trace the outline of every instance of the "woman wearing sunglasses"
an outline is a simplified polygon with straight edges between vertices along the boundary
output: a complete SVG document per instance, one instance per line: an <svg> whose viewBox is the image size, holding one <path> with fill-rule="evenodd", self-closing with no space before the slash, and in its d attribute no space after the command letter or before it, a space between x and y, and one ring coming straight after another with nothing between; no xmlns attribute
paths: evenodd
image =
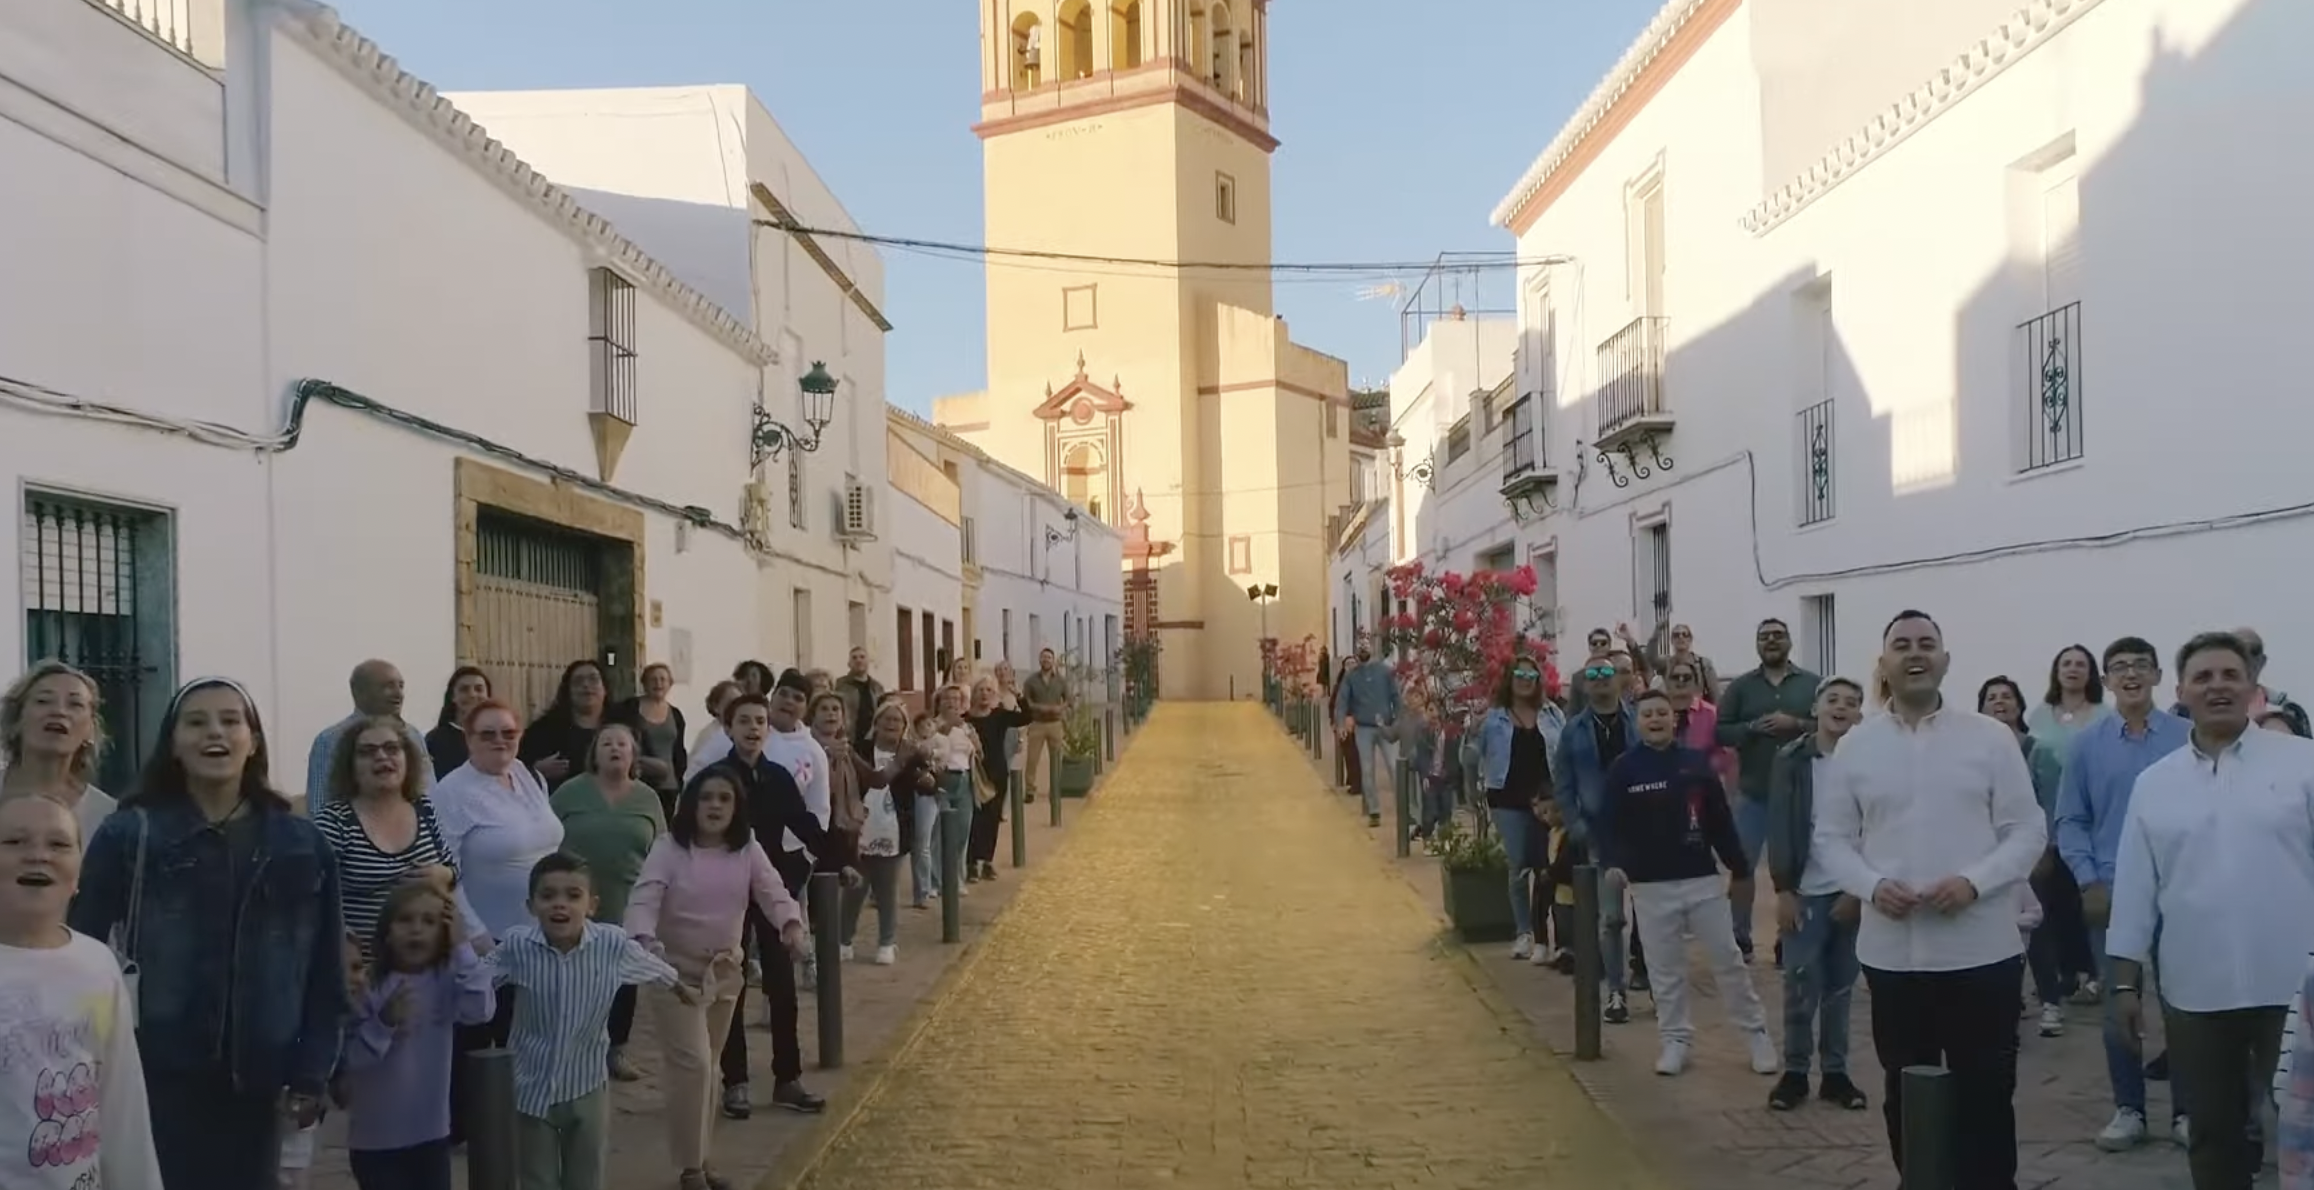
<svg viewBox="0 0 2314 1190"><path fill-rule="evenodd" d="M1538 953L1529 882L1536 856L1542 852L1540 807L1553 796L1548 759L1566 723L1563 715L1551 700L1540 661L1522 654L1507 667L1479 729L1479 759L1489 815L1500 836L1509 862L1509 894L1516 930L1513 959L1529 960Z"/></svg>

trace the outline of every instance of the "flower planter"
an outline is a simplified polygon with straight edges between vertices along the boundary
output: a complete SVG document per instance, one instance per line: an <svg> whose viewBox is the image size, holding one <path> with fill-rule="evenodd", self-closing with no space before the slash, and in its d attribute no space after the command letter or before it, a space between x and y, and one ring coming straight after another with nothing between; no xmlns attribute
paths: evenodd
<svg viewBox="0 0 2314 1190"><path fill-rule="evenodd" d="M1441 873L1444 905L1448 919L1463 942L1471 944L1511 941L1516 930L1508 898L1508 872L1504 869L1481 869L1477 870L1448 870Z"/></svg>
<svg viewBox="0 0 2314 1190"><path fill-rule="evenodd" d="M1061 758L1057 782L1059 795L1065 798L1083 798L1089 794L1094 780L1094 761L1089 757L1065 757Z"/></svg>

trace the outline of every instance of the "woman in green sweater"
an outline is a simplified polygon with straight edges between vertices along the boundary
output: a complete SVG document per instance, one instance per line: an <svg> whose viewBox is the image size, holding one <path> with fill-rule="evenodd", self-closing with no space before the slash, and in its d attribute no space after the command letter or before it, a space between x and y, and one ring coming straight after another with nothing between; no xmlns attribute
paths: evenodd
<svg viewBox="0 0 2314 1190"><path fill-rule="evenodd" d="M622 924L630 894L652 845L667 829L659 793L638 774L640 747L631 727L616 722L604 724L595 735L582 773L565 782L551 795L551 807L564 826L563 849L582 858L590 868L597 902L594 920L614 925ZM617 994L609 1024L609 1074L618 1081L634 1081L641 1076L625 1054L636 1008L636 990L630 984Z"/></svg>

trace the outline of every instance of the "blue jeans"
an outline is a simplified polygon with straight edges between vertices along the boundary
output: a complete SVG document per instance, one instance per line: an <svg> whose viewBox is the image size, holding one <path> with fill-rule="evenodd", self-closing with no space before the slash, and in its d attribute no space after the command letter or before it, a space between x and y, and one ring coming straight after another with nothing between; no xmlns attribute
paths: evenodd
<svg viewBox="0 0 2314 1190"><path fill-rule="evenodd" d="M1381 812L1380 783L1390 775L1392 760L1381 733L1381 727L1357 724L1353 736L1362 772L1361 790L1364 810L1370 817Z"/></svg>
<svg viewBox="0 0 2314 1190"><path fill-rule="evenodd" d="M920 908L940 890L940 868L936 844L942 804L941 795L936 793L918 793L915 798L911 860L913 883L913 903Z"/></svg>
<svg viewBox="0 0 2314 1190"><path fill-rule="evenodd" d="M1785 1073L1808 1075L1813 1058L1819 1058L1822 1074L1846 1075L1853 990L1860 971L1856 951L1858 922L1838 923L1832 914L1839 893L1800 897L1797 931L1782 936Z"/></svg>
<svg viewBox="0 0 2314 1190"><path fill-rule="evenodd" d="M1509 894L1516 932L1520 937L1531 937L1535 932L1531 895L1529 889L1531 870L1528 865L1533 834L1541 825L1529 811L1494 808L1489 812L1508 859L1509 879Z"/></svg>
<svg viewBox="0 0 2314 1190"><path fill-rule="evenodd" d="M1434 830L1451 819L1455 808L1456 796L1455 782L1447 777L1416 776L1416 781L1422 792L1422 807L1419 823L1427 831Z"/></svg>
<svg viewBox="0 0 2314 1190"><path fill-rule="evenodd" d="M2115 1014L2108 1008L2103 1013L2103 1042L2115 1108L2135 1110L2142 1115L2146 1112L2147 1092L2143 1058L2131 1048L2119 1025ZM2100 981L2109 989L2112 983L2112 965L2106 950L2106 929L2093 926L2090 930L2091 951L2098 963ZM2186 1093L2173 1074L2171 1084L2172 1118L2187 1114ZM2148 1005L2148 1013L2158 1011L2158 1005Z"/></svg>
<svg viewBox="0 0 2314 1190"><path fill-rule="evenodd" d="M1730 806L1746 860L1746 871L1735 874L1743 881L1735 888L1743 893L1740 899L1731 893L1731 910L1735 935L1741 948L1748 954L1753 948L1753 916L1757 890L1755 876L1762 854L1768 826L1768 805L1766 800L1739 792Z"/></svg>

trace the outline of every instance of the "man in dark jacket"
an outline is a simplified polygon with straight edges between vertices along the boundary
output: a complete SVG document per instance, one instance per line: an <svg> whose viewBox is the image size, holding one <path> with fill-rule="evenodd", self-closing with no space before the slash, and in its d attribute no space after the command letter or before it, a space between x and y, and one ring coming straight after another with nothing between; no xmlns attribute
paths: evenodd
<svg viewBox="0 0 2314 1190"><path fill-rule="evenodd" d="M855 755L872 756L871 744L874 714L884 695L884 689L872 674L870 654L866 646L854 646L849 652L847 673L835 680L832 688L844 699Z"/></svg>
<svg viewBox="0 0 2314 1190"><path fill-rule="evenodd" d="M1750 863L1758 865L1766 832L1768 785L1777 750L1813 730L1811 715L1819 677L1791 663L1791 632L1781 619L1769 618L1757 625L1755 644L1760 665L1731 681L1719 703L1718 743L1737 752L1739 786L1731 808ZM1752 920L1756 883L1749 868L1730 884L1729 894L1736 938L1747 959L1753 952Z"/></svg>
<svg viewBox="0 0 2314 1190"><path fill-rule="evenodd" d="M1790 1111L1806 1101L1811 1058L1821 1057L1821 1097L1851 1111L1864 1109L1868 1099L1848 1076L1847 1059L1853 985L1859 974L1856 946L1860 904L1809 863L1814 820L1815 771L1832 755L1841 736L1860 719L1864 692L1856 682L1836 676L1820 684L1813 709L1816 730L1779 750L1773 764L1767 808L1766 864L1777 897L1780 953L1783 970L1784 1061L1782 1077L1770 1093L1770 1108Z"/></svg>

